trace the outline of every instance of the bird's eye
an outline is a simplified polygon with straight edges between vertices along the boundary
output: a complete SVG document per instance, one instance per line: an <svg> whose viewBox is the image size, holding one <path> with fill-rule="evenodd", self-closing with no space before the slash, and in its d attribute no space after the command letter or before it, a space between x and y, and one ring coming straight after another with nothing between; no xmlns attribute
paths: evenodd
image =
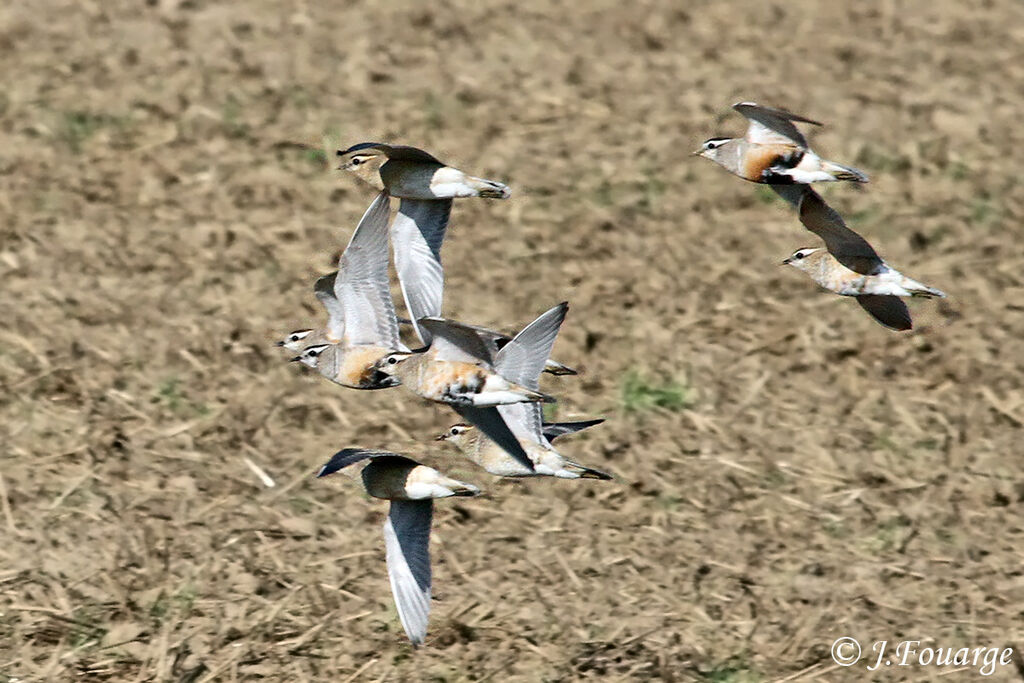
<svg viewBox="0 0 1024 683"><path fill-rule="evenodd" d="M795 256L796 256L797 259L802 259L804 258L806 254L802 252L797 252Z"/></svg>
<svg viewBox="0 0 1024 683"><path fill-rule="evenodd" d="M450 431L451 435L457 435L460 433L459 432L458 428L452 428Z"/></svg>
<svg viewBox="0 0 1024 683"><path fill-rule="evenodd" d="M318 350L311 350L308 352L309 356L314 358L318 356L321 352Z"/></svg>
<svg viewBox="0 0 1024 683"><path fill-rule="evenodd" d="M390 365L394 365L398 363L398 359L395 357L389 357L386 362Z"/></svg>
<svg viewBox="0 0 1024 683"><path fill-rule="evenodd" d="M362 164L364 160L360 157L356 157L351 160L351 164L354 166L357 166Z"/></svg>
<svg viewBox="0 0 1024 683"><path fill-rule="evenodd" d="M300 339L299 335L295 334L293 334L289 336L289 341L292 342L298 341Z"/></svg>

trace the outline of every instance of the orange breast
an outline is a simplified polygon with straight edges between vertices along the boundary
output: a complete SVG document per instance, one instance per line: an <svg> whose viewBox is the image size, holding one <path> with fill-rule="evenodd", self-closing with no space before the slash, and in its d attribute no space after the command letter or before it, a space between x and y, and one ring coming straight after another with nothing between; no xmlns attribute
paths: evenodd
<svg viewBox="0 0 1024 683"><path fill-rule="evenodd" d="M483 383L485 378L482 370L477 366L470 363L450 361L436 361L426 367L421 377L421 389L424 395L435 399L445 394L470 392Z"/></svg>
<svg viewBox="0 0 1024 683"><path fill-rule="evenodd" d="M344 353L339 375L335 380L339 383L352 388L367 388L374 374L373 367L375 363L389 353L388 349L375 346L358 346L347 349Z"/></svg>
<svg viewBox="0 0 1024 683"><path fill-rule="evenodd" d="M746 149L741 164L741 174L745 179L757 182L763 182L763 173L771 167L786 160L799 150L794 146L780 145L749 145Z"/></svg>

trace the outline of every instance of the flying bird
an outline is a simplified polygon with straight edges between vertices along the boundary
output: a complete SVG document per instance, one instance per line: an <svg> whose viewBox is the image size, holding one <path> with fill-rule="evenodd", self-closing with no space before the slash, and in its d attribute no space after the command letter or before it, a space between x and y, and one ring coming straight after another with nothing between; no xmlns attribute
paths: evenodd
<svg viewBox="0 0 1024 683"><path fill-rule="evenodd" d="M543 423L541 429L542 439L527 440L523 445L534 466L532 471L526 468L471 425L464 423L454 424L443 433L437 436L436 440L451 443L458 451L491 474L501 477L551 476L563 478L580 478L611 479L611 475L564 458L551 447L551 443L560 437L603 423L603 419L565 423ZM504 414L514 433L526 423L518 423ZM502 412L515 406L498 408Z"/></svg>
<svg viewBox="0 0 1024 683"><path fill-rule="evenodd" d="M487 436L528 471L533 470L533 462L496 407L504 404L554 402L554 398L540 392L535 383L530 387L511 381L496 370L497 361L509 372L519 372L520 366L544 368L567 305L563 303L541 316L527 327L532 332L519 335L495 354L492 347L479 333L475 327L449 320L430 318L421 319L420 323L432 336L431 346L419 352L394 353L378 361L378 371L396 376L404 386L423 398L450 405L457 413ZM552 311L561 311L553 327ZM537 321L551 321L544 325L536 325Z"/></svg>
<svg viewBox="0 0 1024 683"><path fill-rule="evenodd" d="M806 273L821 286L837 294L855 297L860 306L883 326L899 331L912 329L912 322L908 307L899 297L946 297L945 293L907 277L887 264L864 238L846 226L840 215L825 203L818 193L806 186L799 204L799 214L802 225L825 241L826 248L807 248L799 249L782 262Z"/></svg>
<svg viewBox="0 0 1024 683"><path fill-rule="evenodd" d="M442 316L443 270L440 254L454 198L473 197L505 199L510 196L510 188L499 182L478 178L446 165L425 151L410 146L396 146L379 143L361 143L339 152L340 170L348 171L375 188L400 199L398 213L390 231L396 269L405 302L417 334L425 345L430 343L429 332L418 325L419 318Z"/></svg>
<svg viewBox="0 0 1024 683"><path fill-rule="evenodd" d="M347 448L335 454L318 472L317 477L327 476L343 468L370 459L361 474L365 490L370 496L391 501L389 513L384 525L387 570L399 617L407 636L414 646L421 645L425 639L429 614L432 578L429 545L434 499L455 496L477 496L480 492L476 486L450 478L405 456L383 451Z"/></svg>
<svg viewBox="0 0 1024 683"><path fill-rule="evenodd" d="M733 109L749 119L749 125L744 138L715 137L706 140L695 155L710 159L734 174L752 182L775 184L806 184L816 182L841 181L868 182L868 176L857 169L822 159L810 149L806 140L793 122L822 125L816 121L783 110L763 106L750 102L741 102L733 105Z"/></svg>
<svg viewBox="0 0 1024 683"><path fill-rule="evenodd" d="M477 430L465 425L455 425L437 439L451 441L463 454L492 474L505 477L550 476L565 478L588 478L611 479L611 475L566 459L554 449L544 430L541 406L536 403L517 403L498 406L497 410L529 457L532 467L527 467ZM504 377L529 389L537 390L539 378L568 310L567 304L563 303L545 312L521 331L499 351L494 360L494 369Z"/></svg>
<svg viewBox="0 0 1024 683"><path fill-rule="evenodd" d="M318 280L318 297L328 310L330 319L324 329L308 333L303 340L305 346L292 360L316 369L322 376L343 386L360 389L378 389L397 385L396 378L377 372L376 362L394 351L406 350L399 339L397 318L390 292L388 273L387 226L390 212L387 194L380 193L364 214L339 260L339 271L333 276ZM330 283L332 297L323 292Z"/></svg>

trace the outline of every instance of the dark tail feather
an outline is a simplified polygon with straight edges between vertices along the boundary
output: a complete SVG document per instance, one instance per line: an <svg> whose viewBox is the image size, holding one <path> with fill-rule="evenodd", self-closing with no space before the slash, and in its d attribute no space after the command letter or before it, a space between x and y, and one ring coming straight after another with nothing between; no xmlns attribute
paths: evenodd
<svg viewBox="0 0 1024 683"><path fill-rule="evenodd" d="M613 479L612 475L597 469L584 466L574 462L570 462L571 465L580 469L580 477L588 479L609 480Z"/></svg>
<svg viewBox="0 0 1024 683"><path fill-rule="evenodd" d="M558 376L578 375L578 372L574 369L558 362L549 360L545 366L543 372Z"/></svg>

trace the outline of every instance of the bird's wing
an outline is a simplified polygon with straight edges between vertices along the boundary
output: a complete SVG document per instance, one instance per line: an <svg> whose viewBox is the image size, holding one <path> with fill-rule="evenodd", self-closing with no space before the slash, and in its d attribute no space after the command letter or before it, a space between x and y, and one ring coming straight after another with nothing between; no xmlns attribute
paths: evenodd
<svg viewBox="0 0 1024 683"><path fill-rule="evenodd" d="M430 354L438 360L478 363L482 362L489 365L493 362L494 356L491 350L492 346L487 343L474 328L454 321L440 318L422 318L416 323L431 336Z"/></svg>
<svg viewBox="0 0 1024 683"><path fill-rule="evenodd" d="M535 443L545 446L549 445L542 430L543 415L541 405L537 403L517 403L497 406L497 410L511 431L520 442Z"/></svg>
<svg viewBox="0 0 1024 683"><path fill-rule="evenodd" d="M818 125L823 125L818 122L783 110L763 106L750 102L741 102L733 105L733 109L747 118L750 122L745 138L749 142L755 144L795 144L803 149L807 149L808 145L806 139L793 123L795 121Z"/></svg>
<svg viewBox="0 0 1024 683"><path fill-rule="evenodd" d="M868 242L861 236L846 226L841 216L825 202L809 185L805 185L799 207L799 214L801 222L807 229L816 234L824 241L829 252L844 266L858 273L866 275L876 274L884 264L882 260Z"/></svg>
<svg viewBox="0 0 1024 683"><path fill-rule="evenodd" d="M381 191L365 212L340 259L339 272L335 282L335 295L344 308L345 340L349 345L371 344L397 349L399 342L397 319L391 295L388 274L388 221L390 214L389 196Z"/></svg>
<svg viewBox="0 0 1024 683"><path fill-rule="evenodd" d="M429 345L431 341L429 333L419 327L416 322L419 318L440 316L442 312L444 277L440 253L452 206L452 199L431 200L403 199L400 202L397 216L391 228L391 236L395 265L403 294L416 333L425 345Z"/></svg>
<svg viewBox="0 0 1024 683"><path fill-rule="evenodd" d="M486 346L492 358L494 358L500 349L504 347L511 339L511 336L482 326L461 323L462 327L474 331Z"/></svg>
<svg viewBox="0 0 1024 683"><path fill-rule="evenodd" d="M390 159L405 161L422 162L443 165L440 161L428 153L415 147L399 145L392 145L376 142L365 142L356 144L346 149L337 151L337 157L343 157L358 151L371 150L380 152Z"/></svg>
<svg viewBox="0 0 1024 683"><path fill-rule="evenodd" d="M543 434L548 441L553 441L562 436L575 433L599 424L603 423L605 419L596 419L592 420L560 423L543 423Z"/></svg>
<svg viewBox="0 0 1024 683"><path fill-rule="evenodd" d="M346 448L335 453L327 463L323 465L317 474L318 478L330 475L346 467L368 459L383 457L405 457L389 452L357 448Z"/></svg>
<svg viewBox="0 0 1024 683"><path fill-rule="evenodd" d="M410 641L415 645L421 645L425 639L430 608L431 576L429 545L433 505L432 500L392 500L388 517L384 525L384 533L388 573L399 617Z"/></svg>
<svg viewBox="0 0 1024 683"><path fill-rule="evenodd" d="M878 322L887 328L899 331L912 330L912 320L906 304L897 296L883 295L862 295L855 298L864 310Z"/></svg>
<svg viewBox="0 0 1024 683"><path fill-rule="evenodd" d="M528 325L500 350L495 358L495 371L506 379L536 391L539 387L539 378L550 355L560 327L567 313L569 303L563 302L544 313Z"/></svg>
<svg viewBox="0 0 1024 683"><path fill-rule="evenodd" d="M533 464L516 436L505 421L498 409L494 407L484 408L452 405L453 409L468 422L479 429L482 434L492 440L507 453L530 470L533 471Z"/></svg>
<svg viewBox="0 0 1024 683"><path fill-rule="evenodd" d="M389 159L404 161L421 162L445 165L432 155L425 151L411 146L397 145L378 145L378 148L382 149Z"/></svg>
<svg viewBox="0 0 1024 683"><path fill-rule="evenodd" d="M326 330L330 339L339 340L344 337L344 307L335 295L335 284L338 271L319 277L315 284L314 291L316 297L324 307L328 315Z"/></svg>
<svg viewBox="0 0 1024 683"><path fill-rule="evenodd" d="M775 184L773 183L768 186L794 208L798 209L804 193L804 188L809 188L809 185L803 184Z"/></svg>
<svg viewBox="0 0 1024 683"><path fill-rule="evenodd" d="M366 150L373 150L378 151L387 155L391 148L392 147L383 143L373 142L362 142L351 146L346 149L337 151L336 154L340 157L356 152Z"/></svg>

